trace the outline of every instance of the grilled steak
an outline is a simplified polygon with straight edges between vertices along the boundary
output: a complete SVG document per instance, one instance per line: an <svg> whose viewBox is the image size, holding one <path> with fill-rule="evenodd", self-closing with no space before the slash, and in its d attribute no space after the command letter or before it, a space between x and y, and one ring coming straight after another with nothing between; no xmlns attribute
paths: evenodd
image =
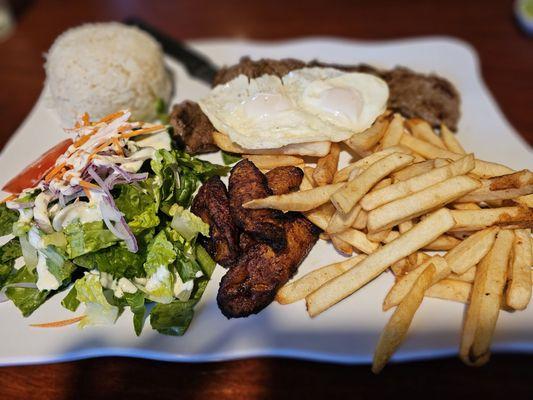
<svg viewBox="0 0 533 400"><path fill-rule="evenodd" d="M363 72L372 74L380 77L388 83L390 91L389 108L399 112L409 118L416 117L424 119L435 127L439 127L442 122L455 132L460 116L460 97L456 89L448 80L433 74L429 75L420 74L403 67L397 67L391 70L380 70L364 64L354 65L344 65L323 63L315 60L308 63L293 59L284 59L280 60L262 59L254 61L247 57L243 57L237 65L220 69L212 85L223 84L242 74L254 79L265 74L276 75L280 77L291 71L307 67L330 67L349 72Z"/></svg>
<svg viewBox="0 0 533 400"><path fill-rule="evenodd" d="M213 259L222 266L227 267L233 265L239 255L238 232L231 215L227 191L225 186L218 176L211 178L203 184L193 201L191 211L202 219L206 223L210 224L210 237L206 238L202 236L199 240Z"/></svg>
<svg viewBox="0 0 533 400"><path fill-rule="evenodd" d="M218 147L214 144L212 133L215 129L207 117L202 111L197 103L190 101L185 101L181 103L174 105L170 117L170 121L174 130L174 137L178 142L188 153L195 154L217 151Z"/></svg>
<svg viewBox="0 0 533 400"><path fill-rule="evenodd" d="M243 159L233 167L229 180L229 186L230 210L235 224L242 231L247 233L255 240L268 244L278 251L284 248L286 243L285 236L283 229L283 213L279 211L267 209L252 210L243 208L243 204L254 199L263 198L272 195L272 191L268 185L267 179L253 163L245 159Z"/></svg>
<svg viewBox="0 0 533 400"><path fill-rule="evenodd" d="M299 188L303 178L303 171L299 168L292 166L284 166L282 167L277 167L266 173L267 182L274 195L279 195L289 193L298 189Z"/></svg>
<svg viewBox="0 0 533 400"><path fill-rule="evenodd" d="M273 301L277 291L290 279L318 239L319 230L310 222L298 213L289 213L284 216L283 228L287 241L286 247L280 252L276 253L269 245L262 243L257 243L248 248L246 252L240 257L235 266L228 270L222 279L217 298L217 302L222 313L229 318L245 317L259 312Z"/></svg>

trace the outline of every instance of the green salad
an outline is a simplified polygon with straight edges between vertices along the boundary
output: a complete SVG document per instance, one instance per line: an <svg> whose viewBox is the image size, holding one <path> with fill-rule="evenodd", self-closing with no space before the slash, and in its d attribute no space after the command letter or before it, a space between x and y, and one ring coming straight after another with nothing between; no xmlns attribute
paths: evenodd
<svg viewBox="0 0 533 400"><path fill-rule="evenodd" d="M193 318L195 306L201 298L216 264L196 240L199 234L209 236L209 226L188 210L195 192L201 183L212 176L227 174L228 168L200 160L172 147L170 136L165 126L129 121L130 112L121 111L92 124L85 114L71 131L73 142L34 186L8 198L0 207L0 231L5 243L0 249L0 301L11 301L26 318L48 299L62 291L65 295L61 304L70 311L77 312L80 326L113 324L128 306L133 314L133 326L136 334L140 335L148 315L151 327L162 334L183 335Z"/></svg>

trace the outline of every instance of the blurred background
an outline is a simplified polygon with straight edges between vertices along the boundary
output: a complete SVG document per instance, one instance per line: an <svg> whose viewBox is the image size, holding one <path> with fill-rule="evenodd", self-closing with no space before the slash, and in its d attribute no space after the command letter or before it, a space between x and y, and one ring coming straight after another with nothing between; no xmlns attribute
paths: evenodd
<svg viewBox="0 0 533 400"><path fill-rule="evenodd" d="M259 1L90 0L85 1L35 0L0 0L0 148L25 118L40 94L44 82L43 55L58 35L68 28L85 22L121 20L133 16L139 17L178 40L215 37L272 40L309 36L332 36L362 40L388 40L433 35L453 36L469 43L479 54L483 77L510 122L529 142L533 143L533 39L528 32L528 21L520 23L516 15L517 2L510 0L450 0L446 1L400 0L314 0L300 1L278 0ZM502 390L504 380L507 396L516 393L530 398L529 384L533 378L532 357L501 355L482 370L468 369L454 359L391 366L382 377L371 376L368 367L347 367L274 359L198 365L159 363L139 360L103 359L44 366L5 368L0 371L0 398L41 399L143 397L170 398L175 396L197 398L291 398L304 395L311 398L326 396L338 397L355 393L364 397L381 397L402 393L431 393L432 397L450 396L460 389L463 398L470 395L491 398ZM533 12L532 1L526 1L523 9Z"/></svg>

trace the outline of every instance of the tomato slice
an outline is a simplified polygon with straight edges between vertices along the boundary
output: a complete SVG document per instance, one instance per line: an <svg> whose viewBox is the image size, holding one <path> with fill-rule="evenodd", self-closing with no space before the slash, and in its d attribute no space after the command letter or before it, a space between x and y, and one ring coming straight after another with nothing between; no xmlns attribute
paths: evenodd
<svg viewBox="0 0 533 400"><path fill-rule="evenodd" d="M65 152L72 143L72 139L66 139L44 153L36 160L25 168L23 171L6 183L2 190L6 192L16 194L22 192L23 189L34 187L46 174L54 165L57 158Z"/></svg>

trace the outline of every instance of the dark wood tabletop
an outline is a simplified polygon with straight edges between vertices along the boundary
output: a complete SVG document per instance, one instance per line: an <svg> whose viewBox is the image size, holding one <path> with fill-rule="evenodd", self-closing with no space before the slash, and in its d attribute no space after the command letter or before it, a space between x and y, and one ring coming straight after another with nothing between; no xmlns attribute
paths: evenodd
<svg viewBox="0 0 533 400"><path fill-rule="evenodd" d="M322 35L362 39L391 39L429 35L450 35L469 42L479 53L484 79L511 123L529 143L533 143L533 40L522 33L513 20L513 1L492 0L468 1L461 0L435 1L347 1L291 0L247 1L171 1L153 0L43 1L10 1L17 18L17 28L6 41L0 43L0 147L4 144L24 119L41 92L44 80L43 56L57 35L68 28L84 22L118 20L132 15L141 17L156 27L179 39L218 37L274 39ZM342 396L373 398L414 394L434 398L454 395L490 398L516 394L530 398L533 375L533 356L495 355L489 365L478 369L466 368L456 358L391 365L379 376L372 376L368 366L344 366L280 359L258 359L206 364L176 364L132 359L108 358L47 365L1 368L0 373L0 399L135 398L253 399L274 398L338 398ZM0 349L10 344L0 343Z"/></svg>

